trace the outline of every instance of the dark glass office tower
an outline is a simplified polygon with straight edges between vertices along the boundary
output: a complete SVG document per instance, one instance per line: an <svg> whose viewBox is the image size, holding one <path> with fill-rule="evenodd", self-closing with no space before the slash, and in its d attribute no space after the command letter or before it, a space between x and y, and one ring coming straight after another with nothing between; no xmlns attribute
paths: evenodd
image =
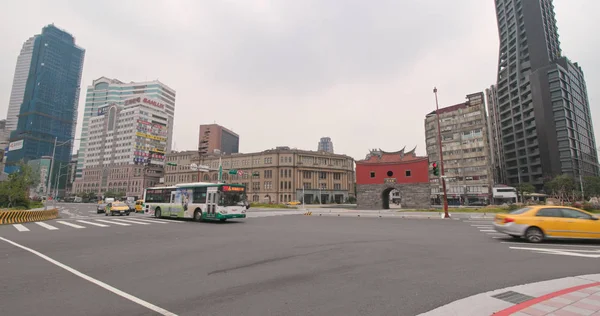
<svg viewBox="0 0 600 316"><path fill-rule="evenodd" d="M59 172L57 163L61 162L65 165L69 165L75 132L81 79L85 50L75 45L75 38L70 34L52 25L44 27L41 34L34 37L33 50L22 103L19 110L17 127L10 135L10 142L23 140L23 148L16 150L10 151L7 158L7 165L12 165L21 160L26 161L52 155L55 139L60 143L67 142L63 145L56 147L55 162L55 173Z"/></svg>
<svg viewBox="0 0 600 316"><path fill-rule="evenodd" d="M496 160L501 170L499 178L504 178L508 184L531 183L541 190L545 179L561 174L567 174L575 177L599 174L598 161L587 93L583 72L578 65L561 56L561 52L552 0L495 0L500 42L497 85L490 90L495 90L495 102L488 102L490 115L496 117L491 121L491 128L499 131L499 137L494 146L501 146L501 150L494 151L502 154L503 158Z"/></svg>

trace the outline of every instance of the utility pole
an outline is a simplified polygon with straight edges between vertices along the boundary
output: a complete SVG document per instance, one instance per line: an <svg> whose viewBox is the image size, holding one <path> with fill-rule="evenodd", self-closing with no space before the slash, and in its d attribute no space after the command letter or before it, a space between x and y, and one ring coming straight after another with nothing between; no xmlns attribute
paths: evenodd
<svg viewBox="0 0 600 316"><path fill-rule="evenodd" d="M52 183L51 181L54 163L55 158L55 154L57 143L57 137L55 137L55 138L52 155L50 170L48 176L48 178L45 192L44 193L45 198L46 196L46 201L44 205L44 210L47 210L48 198L48 193L51 192L51 188L50 188Z"/></svg>
<svg viewBox="0 0 600 316"><path fill-rule="evenodd" d="M438 135L439 152L441 169L440 178L442 182L443 198L444 218L450 218L448 211L448 204L446 188L445 177L444 165L443 158L442 147L441 124L439 116L439 109L437 93L437 89L435 86L433 90L435 96L436 106L436 116Z"/></svg>

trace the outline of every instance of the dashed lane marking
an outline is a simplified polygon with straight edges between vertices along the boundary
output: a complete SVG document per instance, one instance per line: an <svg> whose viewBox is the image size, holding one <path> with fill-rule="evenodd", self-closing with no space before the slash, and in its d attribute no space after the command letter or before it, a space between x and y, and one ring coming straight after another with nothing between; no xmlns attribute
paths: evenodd
<svg viewBox="0 0 600 316"><path fill-rule="evenodd" d="M168 224L169 222L158 221L146 219L136 219L136 221L148 222L152 223L163 224Z"/></svg>

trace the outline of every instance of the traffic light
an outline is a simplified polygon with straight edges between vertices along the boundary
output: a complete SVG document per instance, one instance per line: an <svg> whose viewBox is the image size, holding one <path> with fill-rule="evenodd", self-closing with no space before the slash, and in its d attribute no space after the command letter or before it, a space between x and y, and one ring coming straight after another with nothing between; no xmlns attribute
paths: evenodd
<svg viewBox="0 0 600 316"><path fill-rule="evenodd" d="M439 176L439 171L438 167L437 162L433 162L432 165L432 171L435 176Z"/></svg>

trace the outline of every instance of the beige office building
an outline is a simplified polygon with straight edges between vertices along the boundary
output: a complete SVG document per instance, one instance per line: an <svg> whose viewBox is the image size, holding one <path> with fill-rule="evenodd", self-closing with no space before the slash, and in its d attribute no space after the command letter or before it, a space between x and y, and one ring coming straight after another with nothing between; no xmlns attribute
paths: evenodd
<svg viewBox="0 0 600 316"><path fill-rule="evenodd" d="M292 149L288 147L276 147L278 148L255 153L221 155L223 170L223 181L227 183L240 183L246 185L248 198L251 202L274 203L283 203L293 201L302 201L302 195L304 191L306 203L345 203L350 196L354 197L354 160L350 156L321 152ZM190 169L192 163L198 164L199 157L197 151L185 151L166 154L166 162L164 184L169 185L190 182L197 182L199 174L201 182L218 182L219 155L211 155L204 157L200 164L211 167L209 172L197 172ZM227 171L233 169L241 171L240 175L230 175ZM178 166L170 166L169 163L174 163Z"/></svg>
<svg viewBox="0 0 600 316"><path fill-rule="evenodd" d="M484 94L481 92L467 95L467 102L439 109L439 114L445 173L447 177L447 193L449 204L454 205L463 204L471 204L475 202L488 202L492 193L493 175L491 165L487 118L485 108ZM436 121L436 110L426 116L425 122L427 154L431 163L440 162L438 136L438 129ZM440 203L443 192L439 177L430 174L432 203Z"/></svg>

